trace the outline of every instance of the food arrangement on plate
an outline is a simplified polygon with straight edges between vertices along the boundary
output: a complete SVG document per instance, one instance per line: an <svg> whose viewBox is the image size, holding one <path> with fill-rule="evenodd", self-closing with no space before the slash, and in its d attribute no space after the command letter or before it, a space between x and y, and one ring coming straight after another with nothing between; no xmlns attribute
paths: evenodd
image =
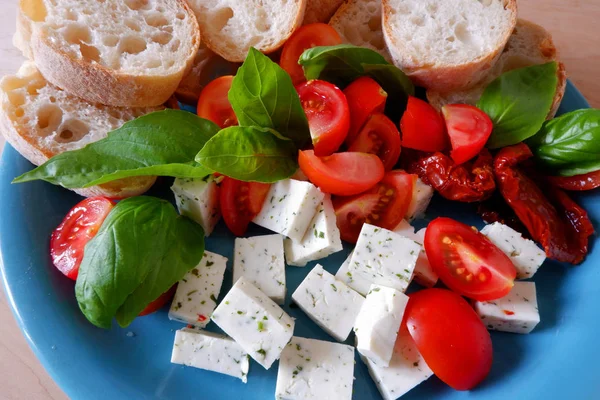
<svg viewBox="0 0 600 400"><path fill-rule="evenodd" d="M80 311L97 328L118 329L169 304L168 318L185 324L175 332L171 362L223 374L249 382L254 368L276 369L275 399L352 399L356 351L384 399L397 399L434 375L456 391L476 388L492 369L492 341L488 330L529 335L540 321L534 276L547 258L577 266L585 260L594 228L585 210L568 193L600 187L600 111L585 108L555 117L566 88L566 75L548 32L531 22L518 19L516 1L312 0L280 1L188 0L67 1L21 0L15 43L29 59L16 75L2 78L0 127L8 142L37 167L15 178L14 184L42 180L85 196L51 234L49 253L56 269L75 282L74 290ZM447 206L469 203L487 224L481 231L444 215L429 216L427 210L433 195L447 200ZM234 236L232 260L204 248L220 219ZM332 338L327 341L295 335L296 322L289 313L295 306ZM329 272L324 259L344 250L344 243L353 247L345 262ZM168 177L172 195L165 199L143 194L155 184L164 185ZM298 287L287 285L287 272L310 264ZM251 224L271 232L265 235L248 236ZM229 267L233 275L231 289L224 276Z"/></svg>

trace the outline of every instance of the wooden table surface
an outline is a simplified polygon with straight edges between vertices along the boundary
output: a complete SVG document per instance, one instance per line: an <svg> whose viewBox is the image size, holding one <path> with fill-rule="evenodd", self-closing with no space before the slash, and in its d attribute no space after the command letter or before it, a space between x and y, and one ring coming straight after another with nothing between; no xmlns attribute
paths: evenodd
<svg viewBox="0 0 600 400"><path fill-rule="evenodd" d="M542 25L552 32L557 46L570 78L594 107L600 108L600 37L597 28L600 17L600 0L519 0L520 16ZM4 292L0 290L0 400L58 400L67 398L47 374L33 354L17 326L9 308ZM23 60L18 51L12 47L11 40L15 25L14 19L17 0L0 0L0 76L15 72ZM4 141L0 136L0 152Z"/></svg>

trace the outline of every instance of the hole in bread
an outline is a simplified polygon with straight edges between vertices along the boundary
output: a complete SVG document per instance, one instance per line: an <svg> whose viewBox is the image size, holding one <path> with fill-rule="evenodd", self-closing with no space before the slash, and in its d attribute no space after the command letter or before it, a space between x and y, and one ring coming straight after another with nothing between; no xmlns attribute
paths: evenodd
<svg viewBox="0 0 600 400"><path fill-rule="evenodd" d="M99 62L100 60L100 52L96 47L82 43L79 45L81 54L84 60L85 59L91 61Z"/></svg>
<svg viewBox="0 0 600 400"><path fill-rule="evenodd" d="M455 38L453 37L448 37L445 39L446 41L451 43L455 41Z"/></svg>
<svg viewBox="0 0 600 400"><path fill-rule="evenodd" d="M161 61L156 59L152 60L151 60L147 62L146 63L146 67L151 69L158 68L162 65Z"/></svg>
<svg viewBox="0 0 600 400"><path fill-rule="evenodd" d="M490 6L492 4L492 0L479 0L482 5L486 7ZM508 2L505 2L505 7L507 3Z"/></svg>
<svg viewBox="0 0 600 400"><path fill-rule="evenodd" d="M20 0L19 5L21 11L30 19L35 22L40 22L44 21L47 15L47 11L43 0Z"/></svg>
<svg viewBox="0 0 600 400"><path fill-rule="evenodd" d="M24 116L24 111L23 109L19 107L20 108L15 109L14 114L17 118L20 118Z"/></svg>
<svg viewBox="0 0 600 400"><path fill-rule="evenodd" d="M125 5L132 10L146 10L150 9L150 5L148 0L125 0Z"/></svg>
<svg viewBox="0 0 600 400"><path fill-rule="evenodd" d="M178 12L176 15L176 18L180 20L184 20L186 15L182 12Z"/></svg>
<svg viewBox="0 0 600 400"><path fill-rule="evenodd" d="M56 102L56 98L54 96L50 96L49 99L50 102L54 103Z"/></svg>
<svg viewBox="0 0 600 400"><path fill-rule="evenodd" d="M378 5L374 2L370 2L366 4L367 11L371 14L379 13L378 12Z"/></svg>
<svg viewBox="0 0 600 400"><path fill-rule="evenodd" d="M64 18L67 20L73 21L77 21L78 17L74 12L70 10L66 10L65 15L64 13Z"/></svg>
<svg viewBox="0 0 600 400"><path fill-rule="evenodd" d="M37 115L37 124L38 128L43 130L49 128L53 131L59 126L62 121L63 115L62 110L57 106L53 104L48 104L43 106L38 110Z"/></svg>
<svg viewBox="0 0 600 400"><path fill-rule="evenodd" d="M89 43L91 40L91 36L89 28L82 25L76 24L68 24L64 30L63 35L66 41L71 44Z"/></svg>
<svg viewBox="0 0 600 400"><path fill-rule="evenodd" d="M155 27L159 27L168 25L168 21L165 16L159 13L152 13L145 16L145 20L148 25Z"/></svg>
<svg viewBox="0 0 600 400"><path fill-rule="evenodd" d="M257 36L253 36L250 40L248 44L249 47L253 47L257 45L262 39L261 37Z"/></svg>
<svg viewBox="0 0 600 400"><path fill-rule="evenodd" d="M175 61L173 60L169 60L167 63L167 67L170 68L174 66L175 65Z"/></svg>
<svg viewBox="0 0 600 400"><path fill-rule="evenodd" d="M39 94L39 90L46 86L44 82L42 82L36 81L27 86L27 93L31 96L36 96Z"/></svg>
<svg viewBox="0 0 600 400"><path fill-rule="evenodd" d="M431 13L436 13L438 10L438 4L434 3L430 3L432 4L428 4L427 9L428 12Z"/></svg>
<svg viewBox="0 0 600 400"><path fill-rule="evenodd" d="M467 27L466 23L459 23L455 28L455 35L458 40L466 44L472 44L473 42L473 37L471 33L469 31Z"/></svg>
<svg viewBox="0 0 600 400"><path fill-rule="evenodd" d="M102 38L104 46L113 47L117 45L119 41L119 37L118 36L110 34Z"/></svg>
<svg viewBox="0 0 600 400"><path fill-rule="evenodd" d="M232 8L226 7L228 8L223 8L216 10L212 19L211 18L213 29L217 31L221 31L228 23L230 19L234 17L234 12Z"/></svg>
<svg viewBox="0 0 600 400"><path fill-rule="evenodd" d="M164 32L159 32L161 33L154 34L152 37L152 41L161 45L165 45L169 43L172 39L172 35L170 33Z"/></svg>
<svg viewBox="0 0 600 400"><path fill-rule="evenodd" d="M78 141L89 132L89 128L87 124L82 121L78 120L69 120L62 124L60 128L58 136L57 141L62 142L73 142Z"/></svg>
<svg viewBox="0 0 600 400"><path fill-rule="evenodd" d="M6 92L21 88L25 86L26 85L26 81L20 78L12 76L8 76L3 79L1 85L2 90Z"/></svg>
<svg viewBox="0 0 600 400"><path fill-rule="evenodd" d="M107 110L110 116L116 119L121 120L122 118L122 113L118 109L112 108L107 108Z"/></svg>
<svg viewBox="0 0 600 400"><path fill-rule="evenodd" d="M137 32L141 31L140 25L139 25L137 21L130 19L126 19L125 21L125 25L132 30Z"/></svg>
<svg viewBox="0 0 600 400"><path fill-rule="evenodd" d="M146 43L141 37L133 36L128 36L123 38L119 46L122 53L138 54L146 50Z"/></svg>
<svg viewBox="0 0 600 400"><path fill-rule="evenodd" d="M25 102L25 95L20 91L11 91L5 94L7 95L9 101L13 106L18 107L22 106Z"/></svg>
<svg viewBox="0 0 600 400"><path fill-rule="evenodd" d="M419 16L415 16L410 19L410 21L411 23L417 26L421 27L425 25L425 22L423 18Z"/></svg>
<svg viewBox="0 0 600 400"><path fill-rule="evenodd" d="M371 17L368 23L369 29L373 32L377 32L381 31L381 17L379 16L374 16L372 17Z"/></svg>
<svg viewBox="0 0 600 400"><path fill-rule="evenodd" d="M271 24L267 23L267 22L266 18L261 18L255 21L255 28L260 32L266 32L271 28Z"/></svg>
<svg viewBox="0 0 600 400"><path fill-rule="evenodd" d="M176 39L172 41L169 47L171 51L177 51L181 43L179 39Z"/></svg>

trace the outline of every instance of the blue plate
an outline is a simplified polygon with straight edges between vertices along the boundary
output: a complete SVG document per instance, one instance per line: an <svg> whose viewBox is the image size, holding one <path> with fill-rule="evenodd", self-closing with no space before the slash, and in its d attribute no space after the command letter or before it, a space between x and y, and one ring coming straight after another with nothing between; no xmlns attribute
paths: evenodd
<svg viewBox="0 0 600 400"><path fill-rule="evenodd" d="M51 264L48 253L49 236L68 210L81 199L70 191L42 182L11 185L10 180L33 167L8 145L0 162L0 244L4 263L1 272L6 293L17 321L34 352L57 383L73 399L228 399L239 398L247 400L270 399L274 397L277 363L268 372L252 361L248 384L214 373L170 364L170 357L174 332L183 325L167 320L167 309L137 320L128 329L101 330L88 323L79 310L74 295L74 283L60 274ZM571 267L548 261L535 277L542 321L531 335L492 333L494 348L494 363L490 376L473 392L455 392L434 377L406 395L405 399L566 399L591 399L600 397L598 362L600 356L597 335L600 330L600 253L593 250L581 266ZM287 267L288 297L284 309L297 319L295 335L328 340L333 340L296 308L290 308L290 295L311 268ZM471 206L446 202L436 198L430 209L429 216L447 215L477 226L483 225ZM364 365L357 357L353 399L368 400L381 398ZM232 258L233 239L221 224L207 242L207 249ZM577 196L597 227L600 219L600 191ZM569 83L560 112L590 107L579 92ZM322 262L328 271L335 272L347 255L348 249ZM156 195L169 196L169 180L163 179L153 190ZM228 270L221 298L231 285L231 271ZM250 234L266 232L258 228Z"/></svg>

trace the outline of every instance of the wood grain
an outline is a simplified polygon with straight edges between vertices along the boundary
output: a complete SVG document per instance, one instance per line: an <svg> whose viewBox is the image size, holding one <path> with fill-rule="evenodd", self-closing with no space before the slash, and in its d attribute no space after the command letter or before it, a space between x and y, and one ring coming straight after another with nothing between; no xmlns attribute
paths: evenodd
<svg viewBox="0 0 600 400"><path fill-rule="evenodd" d="M552 32L570 78L594 107L600 108L600 81L598 77L600 61L600 36L597 32L597 27L600 16L600 0L519 0L520 16L542 25ZM62 400L67 398L46 373L31 351L17 326L2 291L0 298L0 400ZM14 31L14 18L16 11L16 0L0 0L0 76L15 72L23 60L18 51L12 47L12 35ZM0 152L3 143L0 137Z"/></svg>

